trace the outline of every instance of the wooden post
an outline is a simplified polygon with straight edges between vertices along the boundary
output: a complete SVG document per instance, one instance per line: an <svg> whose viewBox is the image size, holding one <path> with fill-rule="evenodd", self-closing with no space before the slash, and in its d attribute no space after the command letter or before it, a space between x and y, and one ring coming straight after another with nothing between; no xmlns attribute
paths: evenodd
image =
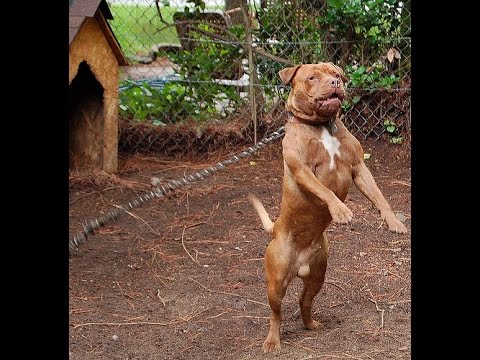
<svg viewBox="0 0 480 360"><path fill-rule="evenodd" d="M246 35L246 40L248 47L249 87L250 109L253 123L254 131L254 144L258 143L257 142L257 107L256 98L257 90L255 86L255 82L258 82L258 78L254 59L253 54L253 40L252 36L251 23L247 11L244 6L241 6L242 13L244 18Z"/></svg>
<svg viewBox="0 0 480 360"><path fill-rule="evenodd" d="M241 11L241 7L243 6L247 6L247 0L226 0L225 3L225 11L230 17L233 25L242 24L244 21Z"/></svg>

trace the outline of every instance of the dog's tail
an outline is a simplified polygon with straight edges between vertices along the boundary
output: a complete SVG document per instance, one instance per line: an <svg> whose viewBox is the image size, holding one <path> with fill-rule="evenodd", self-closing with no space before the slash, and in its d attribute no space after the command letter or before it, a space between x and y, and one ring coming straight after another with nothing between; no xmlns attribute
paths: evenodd
<svg viewBox="0 0 480 360"><path fill-rule="evenodd" d="M263 226L264 230L268 232L268 233L272 233L273 231L273 227L274 223L271 220L269 216L262 203L258 197L251 193L248 194L248 199L249 201L257 212L259 216Z"/></svg>

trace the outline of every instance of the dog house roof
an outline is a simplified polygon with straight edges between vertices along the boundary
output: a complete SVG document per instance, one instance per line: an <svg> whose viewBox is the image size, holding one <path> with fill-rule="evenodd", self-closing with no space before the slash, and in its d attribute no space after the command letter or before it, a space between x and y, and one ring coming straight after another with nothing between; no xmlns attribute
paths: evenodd
<svg viewBox="0 0 480 360"><path fill-rule="evenodd" d="M118 61L120 66L127 65L128 63L114 34L107 20L112 20L113 18L107 3L105 0L69 0L69 45L70 45L81 27L86 17L92 17L98 16L97 11L102 15L105 20L100 25L104 34Z"/></svg>

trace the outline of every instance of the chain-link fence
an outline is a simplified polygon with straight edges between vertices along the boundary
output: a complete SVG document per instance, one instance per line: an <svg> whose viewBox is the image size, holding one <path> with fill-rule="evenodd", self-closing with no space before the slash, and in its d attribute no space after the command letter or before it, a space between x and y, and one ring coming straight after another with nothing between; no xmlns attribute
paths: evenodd
<svg viewBox="0 0 480 360"><path fill-rule="evenodd" d="M287 1L243 0L180 1L170 0L107 0L114 18L111 25L131 66L123 67L119 89L121 124L119 146L121 150L152 151L170 154L200 153L235 144L256 142L267 131L271 131L283 125L287 116L284 107L289 88L282 85L277 72L287 66L303 63L330 61L342 67L349 79L347 90L348 95L343 104L344 122L352 133L361 139L372 138L398 143L409 141L410 125L410 1L346 0Z"/></svg>

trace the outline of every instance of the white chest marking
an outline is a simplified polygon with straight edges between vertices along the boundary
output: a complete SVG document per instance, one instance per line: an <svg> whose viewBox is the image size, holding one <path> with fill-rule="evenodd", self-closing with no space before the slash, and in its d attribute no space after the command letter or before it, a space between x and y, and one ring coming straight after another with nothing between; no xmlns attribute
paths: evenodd
<svg viewBox="0 0 480 360"><path fill-rule="evenodd" d="M319 139L319 140L327 151L330 157L330 161L329 168L333 169L335 164L334 161L334 156L336 155L340 155L339 147L340 149L340 143L336 137L330 135L330 134L326 128L323 128L322 134L321 135L321 139Z"/></svg>

